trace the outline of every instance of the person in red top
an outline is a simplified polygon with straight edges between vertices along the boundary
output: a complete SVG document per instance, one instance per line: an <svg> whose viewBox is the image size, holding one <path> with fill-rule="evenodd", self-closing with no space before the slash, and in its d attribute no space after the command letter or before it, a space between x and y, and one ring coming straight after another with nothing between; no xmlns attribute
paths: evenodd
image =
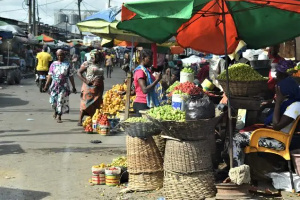
<svg viewBox="0 0 300 200"><path fill-rule="evenodd" d="M162 77L161 73L156 73L156 76L153 76L151 70L150 72L150 68L152 64L152 54L151 50L142 50L141 53L141 60L140 64L137 68L134 73L134 81L133 81L135 88L136 98L133 105L134 110L136 114L140 116L139 110L143 110L151 108L148 104L147 99L147 95L154 90L155 87ZM149 80L151 77L152 83L149 84ZM145 70L140 69L141 67ZM148 71L143 71L146 70Z"/></svg>
<svg viewBox="0 0 300 200"><path fill-rule="evenodd" d="M275 74L275 65L276 65L282 60L284 60L285 59L278 55L280 54L279 53L280 45L276 45L269 48L268 55L269 59L273 60L272 61L272 65L271 63L272 68L269 73L269 79L267 85L268 83L268 88L274 92L275 92L275 89L276 81L273 77L272 74L272 70Z"/></svg>

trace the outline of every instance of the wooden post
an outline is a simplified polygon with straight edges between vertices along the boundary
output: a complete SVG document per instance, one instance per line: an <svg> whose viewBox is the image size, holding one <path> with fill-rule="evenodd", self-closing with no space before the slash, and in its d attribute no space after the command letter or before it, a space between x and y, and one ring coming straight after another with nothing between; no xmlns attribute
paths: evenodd
<svg viewBox="0 0 300 200"><path fill-rule="evenodd" d="M131 88L132 78L132 74L130 70L127 74L127 86L126 95L125 110L125 115L124 120L128 119L129 117L130 101Z"/></svg>
<svg viewBox="0 0 300 200"><path fill-rule="evenodd" d="M296 37L295 40L295 60L298 61L300 60L300 37Z"/></svg>

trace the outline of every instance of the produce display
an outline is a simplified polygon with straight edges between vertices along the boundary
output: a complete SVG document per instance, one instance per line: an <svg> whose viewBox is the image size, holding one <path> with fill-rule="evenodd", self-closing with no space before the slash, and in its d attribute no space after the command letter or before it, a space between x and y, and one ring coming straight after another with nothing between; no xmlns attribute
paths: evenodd
<svg viewBox="0 0 300 200"><path fill-rule="evenodd" d="M234 81L257 81L266 80L268 79L264 77L256 71L249 65L242 63L237 63L239 64L235 64L229 67L228 71L229 75L229 80ZM226 72L227 71L223 71L218 77L219 80L225 80L227 79Z"/></svg>
<svg viewBox="0 0 300 200"><path fill-rule="evenodd" d="M184 67L181 71L187 73L194 73L194 70L193 69L188 67Z"/></svg>
<svg viewBox="0 0 300 200"><path fill-rule="evenodd" d="M181 122L185 121L185 112L180 110L174 109L173 109L171 105L167 105L163 106L157 107L152 108L148 111L147 112L148 115L155 119L162 120L178 121Z"/></svg>
<svg viewBox="0 0 300 200"><path fill-rule="evenodd" d="M130 117L132 118L128 118L125 122L131 123L135 123L139 122L143 123L144 122L148 122L148 120L142 117Z"/></svg>
<svg viewBox="0 0 300 200"><path fill-rule="evenodd" d="M85 126L85 132L90 133L94 132L93 131L92 124L89 124Z"/></svg>
<svg viewBox="0 0 300 200"><path fill-rule="evenodd" d="M292 75L292 76L296 77L300 77L300 64L299 64L293 68L287 70L287 72L291 73Z"/></svg>
<svg viewBox="0 0 300 200"><path fill-rule="evenodd" d="M121 111L125 110L125 105L126 95L121 95L126 91L127 87L126 84L117 84L112 87L112 89L108 90L104 95L103 101L102 110L104 113L108 113L112 115L118 115L119 113L119 111ZM133 107L133 103L135 99L135 96L131 96L130 99L130 107Z"/></svg>
<svg viewBox="0 0 300 200"><path fill-rule="evenodd" d="M175 81L167 90L166 92L168 93L173 91L175 87L179 85L181 83L179 81Z"/></svg>
<svg viewBox="0 0 300 200"><path fill-rule="evenodd" d="M126 168L127 166L127 157L125 156L120 156L118 157L114 159L113 159L112 163L107 166L124 167Z"/></svg>
<svg viewBox="0 0 300 200"><path fill-rule="evenodd" d="M92 127L92 118L90 116L86 117L86 118L82 125L83 125L84 128L86 128L86 126L91 125Z"/></svg>
<svg viewBox="0 0 300 200"><path fill-rule="evenodd" d="M102 164L92 166L92 168L101 169L103 169L107 167L104 163L100 163Z"/></svg>
<svg viewBox="0 0 300 200"><path fill-rule="evenodd" d="M183 82L185 83L181 83L175 87L174 88L168 95L168 96L172 96L173 92L176 91L182 91L180 92L185 93L191 95L198 95L202 93L203 92L201 88L196 86L196 85L190 82Z"/></svg>
<svg viewBox="0 0 300 200"><path fill-rule="evenodd" d="M180 90L176 90L171 93L173 94L177 94L188 95L188 94L183 92Z"/></svg>

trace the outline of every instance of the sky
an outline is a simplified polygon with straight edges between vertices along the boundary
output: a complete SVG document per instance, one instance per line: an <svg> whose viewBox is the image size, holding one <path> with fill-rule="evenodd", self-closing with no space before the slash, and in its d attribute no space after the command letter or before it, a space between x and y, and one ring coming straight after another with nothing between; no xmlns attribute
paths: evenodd
<svg viewBox="0 0 300 200"><path fill-rule="evenodd" d="M46 24L53 25L54 21L54 13L59 9L77 9L77 0L36 0L37 4L38 4L40 21ZM28 7L26 4L26 0L1 0L0 13L0 17L10 18L25 22L28 22ZM108 0L83 0L81 4L81 10L104 10L108 4ZM120 6L124 2L135 1L133 0L111 0L111 6Z"/></svg>

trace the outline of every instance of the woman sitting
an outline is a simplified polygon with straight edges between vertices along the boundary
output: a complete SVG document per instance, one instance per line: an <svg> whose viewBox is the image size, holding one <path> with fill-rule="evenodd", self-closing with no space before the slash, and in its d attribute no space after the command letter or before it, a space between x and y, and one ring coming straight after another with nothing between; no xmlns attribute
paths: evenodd
<svg viewBox="0 0 300 200"><path fill-rule="evenodd" d="M78 126L82 126L82 120L85 115L91 116L95 113L96 109L99 109L103 101L102 97L104 89L104 71L100 64L104 61L104 55L100 52L96 50L92 50L90 54L91 58L90 60L83 63L77 73L79 79L83 81L83 84L81 90L80 118L79 116ZM87 73L84 78L83 73Z"/></svg>
<svg viewBox="0 0 300 200"><path fill-rule="evenodd" d="M270 114L265 121L265 125L270 125L272 122L272 128L277 131L280 131L285 133L289 133L294 122L300 114L300 89L298 84L287 72L288 69L294 66L290 61L281 61L276 68L276 73L277 81L275 102L275 106L274 111L270 113ZM253 132L243 132L235 135L233 139L233 165L236 166L242 165L244 162L244 155L243 148L249 145L250 137ZM259 146L280 150L285 149L285 145L281 142L277 140L270 138L260 138L259 142Z"/></svg>

